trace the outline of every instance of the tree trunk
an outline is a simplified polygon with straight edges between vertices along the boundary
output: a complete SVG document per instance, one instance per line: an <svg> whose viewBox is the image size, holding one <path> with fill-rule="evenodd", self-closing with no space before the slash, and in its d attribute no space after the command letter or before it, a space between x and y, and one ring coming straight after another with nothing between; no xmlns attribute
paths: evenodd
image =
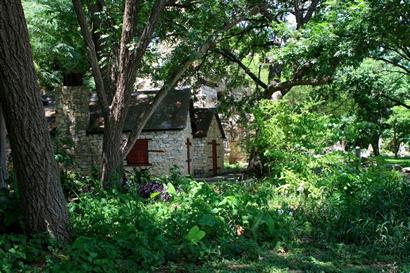
<svg viewBox="0 0 410 273"><path fill-rule="evenodd" d="M393 145L395 145L393 149L394 149L394 156L397 160L399 157L399 155L398 155L400 148L400 143L396 143Z"/></svg>
<svg viewBox="0 0 410 273"><path fill-rule="evenodd" d="M400 143L397 137L397 129L396 120L393 125L393 149L394 155L396 159L398 158L398 154L400 147Z"/></svg>
<svg viewBox="0 0 410 273"><path fill-rule="evenodd" d="M263 163L260 157L260 151L256 148L252 148L251 153L250 152L248 163L247 172L252 174L259 178L264 176L264 170Z"/></svg>
<svg viewBox="0 0 410 273"><path fill-rule="evenodd" d="M379 140L379 136L375 136L373 137L372 137L371 141L371 145L373 149L373 152L374 156L378 156L380 155Z"/></svg>
<svg viewBox="0 0 410 273"><path fill-rule="evenodd" d="M122 137L122 133L123 123L120 127L120 124L111 119L106 124L104 129L103 142L102 168L101 185L102 188L110 188L114 185L119 185L123 174L122 165L123 160L121 151Z"/></svg>
<svg viewBox="0 0 410 273"><path fill-rule="evenodd" d="M7 190L7 184L8 176L7 165L6 144L6 129L2 111L1 107L1 103L0 106L0 190L5 189L3 190Z"/></svg>
<svg viewBox="0 0 410 273"><path fill-rule="evenodd" d="M23 211L26 224L25 228L27 233L48 233L59 240L67 241L69 237L67 226L68 220L68 213L65 200L60 182L58 169L54 157L51 140L47 127L34 68L28 33L22 6L20 1L8 0L2 0L0 6L0 98L12 151L12 155L20 192Z"/></svg>

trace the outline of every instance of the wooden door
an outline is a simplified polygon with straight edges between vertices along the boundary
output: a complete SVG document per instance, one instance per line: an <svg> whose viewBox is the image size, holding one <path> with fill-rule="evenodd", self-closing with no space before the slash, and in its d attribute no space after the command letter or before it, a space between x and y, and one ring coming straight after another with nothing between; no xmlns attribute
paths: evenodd
<svg viewBox="0 0 410 273"><path fill-rule="evenodd" d="M191 174L191 160L192 162L191 157L190 148L192 145L192 143L191 143L189 138L187 138L187 140L185 144L186 144L187 152L187 161L186 159L187 164L187 168L188 174Z"/></svg>
<svg viewBox="0 0 410 273"><path fill-rule="evenodd" d="M211 151L212 149L212 155L209 157L212 158L212 170L211 168L212 173L214 176L218 174L218 166L217 162L218 156L217 151L217 147L219 144L215 141L217 140L212 140L212 142L208 142L208 144L212 145Z"/></svg>

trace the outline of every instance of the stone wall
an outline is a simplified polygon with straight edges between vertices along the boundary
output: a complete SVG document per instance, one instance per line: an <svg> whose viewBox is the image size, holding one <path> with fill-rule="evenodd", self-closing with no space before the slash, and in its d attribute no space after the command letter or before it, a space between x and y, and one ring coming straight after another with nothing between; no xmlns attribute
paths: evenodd
<svg viewBox="0 0 410 273"><path fill-rule="evenodd" d="M87 134L87 128L89 120L89 99L90 94L88 90L82 87L63 87L61 93L57 99L57 119L58 137L65 142L69 142L71 147L69 153L73 155L74 163L73 169L85 175L90 175L94 169L99 171L101 164L101 159L103 138L103 134ZM151 174L156 175L164 175L169 174L170 168L174 165L178 167L183 175L188 175L186 139L189 138L192 144L192 133L189 116L187 117L187 126L182 130L143 132L140 139L150 139L148 142L148 158L151 165L142 167L128 166L126 161L124 161L125 170L132 170L133 168L148 169ZM190 154L194 153L192 145ZM124 134L124 139L128 136ZM193 168L191 166L191 173Z"/></svg>
<svg viewBox="0 0 410 273"><path fill-rule="evenodd" d="M249 155L247 153L245 149L245 139L249 138L250 131L245 129L242 125L239 115L234 115L223 121L223 126L225 134L227 139L225 149L225 157L230 164L235 164L240 162L245 164L248 160Z"/></svg>
<svg viewBox="0 0 410 273"><path fill-rule="evenodd" d="M100 167L101 158L102 136L87 136L87 128L89 120L89 100L90 94L89 90L81 86L75 87L68 87L64 86L56 98L57 110L57 136L72 156L74 162L73 169L85 175L91 174L92 170Z"/></svg>
<svg viewBox="0 0 410 273"><path fill-rule="evenodd" d="M216 119L214 115L212 120L206 137L200 138L194 138L194 158L193 167L195 177L209 176L213 175L212 149L212 145L208 144L214 140L219 144L217 147L217 161L218 173L221 173L223 171L224 161L224 147L223 138Z"/></svg>
<svg viewBox="0 0 410 273"><path fill-rule="evenodd" d="M170 172L170 168L174 166L174 165L178 167L182 175L188 175L187 150L187 138L189 138L191 143L193 142L192 137L192 133L189 116L187 119L187 124L183 130L154 131L152 132L143 132L140 138L143 139L150 139L148 142L148 160L151 165L144 167L135 167L141 169L149 169L150 174L158 176L163 175L168 175ZM124 160L124 166L126 166L126 170L132 170L135 166L127 166ZM194 153L192 145L191 147L191 155ZM192 166L191 168L191 174L192 172Z"/></svg>
<svg viewBox="0 0 410 273"><path fill-rule="evenodd" d="M191 162L190 174L197 176L212 176L212 145L208 143L215 139L218 144L217 149L217 159L218 173L223 170L224 158L224 145L222 136L216 118L213 117L207 136L208 137L192 139L192 132L190 119L188 114L187 120L187 124L183 130L176 130L143 132L140 139L149 139L148 144L148 160L151 166L143 166L139 167L131 166L127 166L126 159L124 162L125 169L129 171L135 168L144 169L148 169L152 175L165 175L169 174L170 170L174 165L178 167L183 175L188 175L187 150L186 142L188 137L193 146L190 146ZM71 146L70 153L72 154L74 161L73 169L85 175L91 174L93 170L99 171L101 164L101 159L103 134L87 134L87 128L89 120L89 99L90 94L88 90L82 87L63 87L61 93L57 99L57 132L59 138L64 138L71 142ZM124 138L128 137L124 133Z"/></svg>
<svg viewBox="0 0 410 273"><path fill-rule="evenodd" d="M217 89L204 85L203 85L199 88L199 92L197 94L197 98L198 100L194 102L194 107L202 108L206 108L215 107L218 101L217 94Z"/></svg>

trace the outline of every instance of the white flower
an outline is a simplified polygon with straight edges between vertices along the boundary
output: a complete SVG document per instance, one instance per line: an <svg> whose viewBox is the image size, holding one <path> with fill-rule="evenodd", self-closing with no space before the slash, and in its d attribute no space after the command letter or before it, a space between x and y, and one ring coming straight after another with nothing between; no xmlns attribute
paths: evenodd
<svg viewBox="0 0 410 273"><path fill-rule="evenodd" d="M298 188L297 190L299 193L303 193L304 191L304 187L305 189L304 184L305 183L301 183Z"/></svg>

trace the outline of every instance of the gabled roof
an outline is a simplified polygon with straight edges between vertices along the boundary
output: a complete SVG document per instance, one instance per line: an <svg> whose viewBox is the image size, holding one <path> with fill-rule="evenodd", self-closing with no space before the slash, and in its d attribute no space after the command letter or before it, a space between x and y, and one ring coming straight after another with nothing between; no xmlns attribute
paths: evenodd
<svg viewBox="0 0 410 273"><path fill-rule="evenodd" d="M143 130L144 131L182 130L186 127L191 95L190 89L183 89L181 90L173 90L169 92L155 111L147 123ZM130 132L135 124L139 121L146 110L147 110L159 90L146 90L133 94L130 108L127 115L123 132ZM94 99L94 102L90 104L90 117L87 132L91 134L99 133L103 133L104 123L103 118L97 102Z"/></svg>
<svg viewBox="0 0 410 273"><path fill-rule="evenodd" d="M215 117L222 136L224 139L226 138L223 129L220 119L217 113L216 108L191 108L191 125L193 133L192 133L194 138L199 138L206 137L208 133L213 117Z"/></svg>

